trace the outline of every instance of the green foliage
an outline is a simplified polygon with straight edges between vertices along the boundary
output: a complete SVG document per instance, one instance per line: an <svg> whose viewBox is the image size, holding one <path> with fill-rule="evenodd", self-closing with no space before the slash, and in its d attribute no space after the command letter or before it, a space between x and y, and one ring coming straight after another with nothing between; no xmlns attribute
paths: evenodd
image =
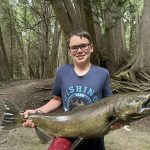
<svg viewBox="0 0 150 150"><path fill-rule="evenodd" d="M28 69L27 63L31 63L29 65L33 70L36 75L37 68L40 64L41 58L40 38L45 36L42 30L41 31L42 22L44 25L45 16L41 13L44 13L42 9L45 7L43 1L35 0L36 1L24 0L2 0L2 2L0 5L0 24L2 28L3 33L5 33L4 36L4 43L5 43L8 54L9 59L12 67L11 69L13 74L12 76L16 78L24 78L28 76L29 75L26 75L29 70ZM49 35L53 34L55 18L51 10L52 13L49 13L49 19L51 19L51 28L47 29L49 30ZM51 42L53 37L49 37ZM50 48L49 51L51 50Z"/></svg>
<svg viewBox="0 0 150 150"><path fill-rule="evenodd" d="M51 5L49 5L49 11L48 18L45 18L44 9L45 5L43 0L33 0L35 1L27 0L1 0L0 7L0 26L2 27L2 31L4 35L4 42L8 53L9 61L12 67L11 69L12 71L13 77L20 78L28 77L32 78L34 75L30 76L31 72L29 71L32 67L32 71L39 76L40 72L41 62L45 60L42 57L42 49L41 45L44 43L41 43L45 36L44 31L41 29L46 28L46 24L49 24L48 29L48 40L50 41L49 46L49 55L51 55L52 48L55 23L56 18ZM101 27L102 34L105 35L105 33L115 27L118 19L122 18L124 23L125 34L126 40L126 45L131 55L135 49L136 43L137 32L136 27L139 23L141 14L143 7L143 0L91 0L92 3L93 17L96 24ZM112 20L110 24L106 24L104 20L107 12L111 13ZM30 69L29 70L28 65L30 65ZM78 0L77 3L81 2Z"/></svg>
<svg viewBox="0 0 150 150"><path fill-rule="evenodd" d="M136 41L137 36L136 33L137 33L136 28L136 24L137 26L140 22L140 17L142 13L143 5L143 0L100 0L102 1L96 0L98 1L93 0L93 5L95 4L97 8L98 9L93 9L93 14L98 18L99 22L96 22L96 23L101 25L101 29L103 33L105 33L109 31L116 26L117 20L121 18L123 19L125 32L126 42L127 47L132 54L133 49L135 49ZM107 25L105 24L104 19L107 12L111 13L111 24Z"/></svg>
<svg viewBox="0 0 150 150"><path fill-rule="evenodd" d="M130 55L132 55L136 48L137 41L136 41L138 34L138 28L140 23L141 13L142 15L143 4L143 0L128 0L126 4L123 8L123 18L125 30L126 42L127 47L129 50Z"/></svg>

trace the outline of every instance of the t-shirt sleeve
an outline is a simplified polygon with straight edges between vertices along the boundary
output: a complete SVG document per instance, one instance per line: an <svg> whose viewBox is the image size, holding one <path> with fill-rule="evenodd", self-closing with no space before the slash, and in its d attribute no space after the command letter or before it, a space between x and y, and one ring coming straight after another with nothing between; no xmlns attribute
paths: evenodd
<svg viewBox="0 0 150 150"><path fill-rule="evenodd" d="M110 85L110 78L108 70L107 73L106 78L104 84L102 91L103 89L102 94L103 99L105 97L107 97L112 95L112 91Z"/></svg>
<svg viewBox="0 0 150 150"><path fill-rule="evenodd" d="M56 74L56 76L53 83L52 92L53 97L55 95L56 96L60 96L61 98L61 82L60 71L59 68Z"/></svg>

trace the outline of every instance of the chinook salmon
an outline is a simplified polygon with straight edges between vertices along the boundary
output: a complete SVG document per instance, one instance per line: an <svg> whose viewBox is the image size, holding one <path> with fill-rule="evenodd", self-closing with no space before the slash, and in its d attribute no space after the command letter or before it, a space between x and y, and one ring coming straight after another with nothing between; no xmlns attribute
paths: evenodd
<svg viewBox="0 0 150 150"><path fill-rule="evenodd" d="M32 114L27 118L33 120L36 126L35 129L38 127L39 131L45 134L38 134L43 141L47 139L46 135L49 135L55 137L59 136L73 138L91 138L100 137L106 135L111 129L111 127L114 123L119 122L126 124L126 123L138 120L142 118L150 115L150 94L146 93L138 93L134 92L136 93L119 94L109 97L103 99L92 104L76 108L69 112L55 113L50 113L50 115L38 114ZM21 113L24 111L18 107L18 106L7 100L4 100L4 107L5 111L4 115L3 120L0 127L5 130L13 128L18 126L22 124L25 120Z"/></svg>

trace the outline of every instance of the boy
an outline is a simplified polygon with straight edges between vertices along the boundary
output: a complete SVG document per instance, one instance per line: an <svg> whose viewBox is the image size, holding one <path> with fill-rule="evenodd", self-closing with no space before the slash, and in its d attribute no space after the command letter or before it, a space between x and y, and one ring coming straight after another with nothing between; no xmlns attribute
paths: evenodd
<svg viewBox="0 0 150 150"><path fill-rule="evenodd" d="M70 34L68 40L68 55L73 59L73 64L67 64L60 67L57 71L56 77L54 83L52 93L54 97L45 105L41 107L34 110L29 110L25 111L24 116L27 117L29 113L34 113L39 110L45 113L52 112L63 104L64 111L70 111L74 106L84 104L89 104L108 96L112 95L111 89L109 85L109 72L105 69L91 64L90 59L91 55L93 51L93 46L90 34L85 31L77 31ZM87 150L105 150L104 143L104 137L101 138L84 140L84 142L76 149ZM56 137L53 141L48 150L70 150L73 140L61 137ZM24 124L25 127L34 127L32 120L27 120Z"/></svg>

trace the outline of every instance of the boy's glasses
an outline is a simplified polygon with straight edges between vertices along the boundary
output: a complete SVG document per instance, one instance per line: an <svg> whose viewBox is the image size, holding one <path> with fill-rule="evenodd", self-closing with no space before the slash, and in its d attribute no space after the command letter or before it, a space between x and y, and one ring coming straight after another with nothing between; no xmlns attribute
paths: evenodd
<svg viewBox="0 0 150 150"><path fill-rule="evenodd" d="M89 43L85 43L83 44L70 46L69 49L71 52L76 53L77 52L79 48L83 51L86 52L88 49L89 51L89 46L92 44Z"/></svg>

